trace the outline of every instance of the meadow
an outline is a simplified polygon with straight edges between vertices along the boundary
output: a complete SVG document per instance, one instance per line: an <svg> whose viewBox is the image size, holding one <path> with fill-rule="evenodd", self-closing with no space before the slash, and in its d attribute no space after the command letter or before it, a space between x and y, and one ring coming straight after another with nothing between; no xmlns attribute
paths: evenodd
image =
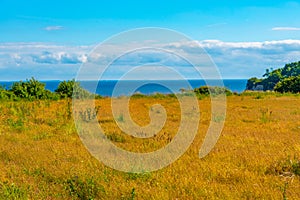
<svg viewBox="0 0 300 200"><path fill-rule="evenodd" d="M185 154L169 166L154 172L147 172L138 174L121 172L107 167L92 156L82 143L74 124L70 99L56 100L38 100L30 101L22 100L18 101L4 100L0 102L0 199L300 199L300 95L269 93L245 93L240 95L232 95L227 97L227 114L223 131L215 147L206 157L200 159L198 154L211 119L210 102L209 97L199 98L200 112L201 116L198 132L194 141ZM165 126L157 135L149 139L137 139L123 133L118 127L111 113L111 98L96 99L96 108L93 113L109 139L116 145L128 150L138 152L149 152L161 148L171 141L177 131L180 121L180 108L177 98L157 95L148 97L138 96L130 99L131 116L138 125L145 125L149 123L148 111L153 104L159 104L163 105L168 116ZM89 119L83 112L77 114ZM120 115L116 120L124 120Z"/></svg>

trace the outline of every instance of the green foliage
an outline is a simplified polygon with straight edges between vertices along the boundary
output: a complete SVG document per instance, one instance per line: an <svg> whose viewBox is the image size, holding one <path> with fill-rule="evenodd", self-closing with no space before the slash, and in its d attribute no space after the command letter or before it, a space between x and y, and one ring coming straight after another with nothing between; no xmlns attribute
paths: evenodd
<svg viewBox="0 0 300 200"><path fill-rule="evenodd" d="M146 95L139 93L135 93L130 97L133 98L138 99L139 98L143 98L148 97Z"/></svg>
<svg viewBox="0 0 300 200"><path fill-rule="evenodd" d="M232 92L228 89L224 87L212 86L202 86L198 88L196 88L195 87L194 92L199 95L218 95L226 93L224 94L228 95L232 95Z"/></svg>
<svg viewBox="0 0 300 200"><path fill-rule="evenodd" d="M263 79L259 79L255 77L251 77L253 78L248 79L247 84L246 86L247 90L255 90L256 86L261 84L262 80Z"/></svg>
<svg viewBox="0 0 300 200"><path fill-rule="evenodd" d="M281 175L287 173L291 173L296 176L300 176L300 160L296 158L292 159L288 158L286 159L280 160L275 163L274 163L266 169L266 174L270 174Z"/></svg>
<svg viewBox="0 0 300 200"><path fill-rule="evenodd" d="M125 142L125 137L124 139L123 135L113 132L113 133L107 135L107 138L110 140L114 142L123 143Z"/></svg>
<svg viewBox="0 0 300 200"><path fill-rule="evenodd" d="M15 82L12 86L10 90L15 96L19 98L31 100L40 99L50 99L54 97L50 91L45 89L45 84L40 82L33 78L29 79L31 80L26 80L25 82L21 81L19 82Z"/></svg>
<svg viewBox="0 0 300 200"><path fill-rule="evenodd" d="M135 190L135 188L132 188L131 195L131 199L134 200L136 195Z"/></svg>
<svg viewBox="0 0 300 200"><path fill-rule="evenodd" d="M247 82L246 90L275 90L279 92L291 92L296 93L300 91L299 88L299 82L298 78L294 78L300 75L300 61L297 62L287 64L282 68L281 68L274 70L273 71L272 67L270 71L268 68L263 76L264 77L266 78L259 79L255 77L250 78ZM292 85L290 86L287 85Z"/></svg>
<svg viewBox="0 0 300 200"><path fill-rule="evenodd" d="M264 76L268 78L266 78L262 80L262 84L264 88L262 89L267 90L273 90L276 84L282 79L281 70L282 69L276 69L269 73L264 75Z"/></svg>
<svg viewBox="0 0 300 200"><path fill-rule="evenodd" d="M92 120L96 119L98 113L100 109L100 107L98 106L94 108L86 108L85 110L81 111L79 111L79 115L80 119L86 122L92 121Z"/></svg>
<svg viewBox="0 0 300 200"><path fill-rule="evenodd" d="M99 95L95 95L89 92L81 87L79 82L75 82L75 80L61 82L55 92L50 91L45 89L45 84L40 82L32 77L31 79L24 81L14 82L9 90L5 89L4 87L0 85L0 100L19 100L23 99L30 100L44 100L48 99L53 100L57 100L61 98L71 98L73 97L78 99L81 98L94 98L98 99L103 98Z"/></svg>
<svg viewBox="0 0 300 200"><path fill-rule="evenodd" d="M65 98L71 98L73 94L74 84L75 86L75 81L73 80L69 81L64 81L59 84L57 89L54 91L57 93L62 97Z"/></svg>
<svg viewBox="0 0 300 200"><path fill-rule="evenodd" d="M20 131L24 129L24 123L22 119L13 120L13 119L8 118L7 120L7 124L11 127L16 130L20 130Z"/></svg>
<svg viewBox="0 0 300 200"><path fill-rule="evenodd" d="M289 64L286 64L284 68L283 68L281 73L284 78L295 76L296 76L300 75L300 61L292 63Z"/></svg>
<svg viewBox="0 0 300 200"><path fill-rule="evenodd" d="M124 122L125 121L124 116L123 114L120 114L117 118L116 120L119 122Z"/></svg>
<svg viewBox="0 0 300 200"><path fill-rule="evenodd" d="M55 91L61 98L72 98L72 97L77 99L82 98L93 98L95 95L92 94L88 91L81 87L79 82L75 82L74 78L73 80L68 81L64 81L60 83L58 87Z"/></svg>
<svg viewBox="0 0 300 200"><path fill-rule="evenodd" d="M98 194L100 191L104 192L104 188L97 184L93 178L89 178L85 180L82 180L77 176L71 178L66 181L66 189L73 198L76 198L84 200L88 200L97 199Z"/></svg>
<svg viewBox="0 0 300 200"><path fill-rule="evenodd" d="M11 199L15 200L20 199L27 199L27 197L26 190L20 188L14 184L2 183L0 181L0 199Z"/></svg>
<svg viewBox="0 0 300 200"><path fill-rule="evenodd" d="M299 76L289 77L284 79L277 83L275 87L274 88L275 91L283 93L289 92L294 93L299 93L300 91L300 74Z"/></svg>
<svg viewBox="0 0 300 200"><path fill-rule="evenodd" d="M0 99L8 100L12 100L17 98L16 97L13 92L6 90L4 87L0 86Z"/></svg>

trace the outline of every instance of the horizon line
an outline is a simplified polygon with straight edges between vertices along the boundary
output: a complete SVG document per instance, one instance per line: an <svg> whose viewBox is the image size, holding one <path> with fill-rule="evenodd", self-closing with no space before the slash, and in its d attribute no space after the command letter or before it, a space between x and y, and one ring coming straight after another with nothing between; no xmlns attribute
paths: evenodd
<svg viewBox="0 0 300 200"><path fill-rule="evenodd" d="M124 80L116 79L103 79L99 80L93 79L84 79L76 80L75 78L75 81L175 81L192 80L247 80L250 78L224 78L220 79L216 78L200 79L194 78L190 78L186 79L128 79ZM73 78L71 79L36 79L36 78L34 79L42 82L49 81L69 81L73 80ZM0 80L0 82L10 82L27 81L31 79L32 78L27 78L29 79L7 80Z"/></svg>

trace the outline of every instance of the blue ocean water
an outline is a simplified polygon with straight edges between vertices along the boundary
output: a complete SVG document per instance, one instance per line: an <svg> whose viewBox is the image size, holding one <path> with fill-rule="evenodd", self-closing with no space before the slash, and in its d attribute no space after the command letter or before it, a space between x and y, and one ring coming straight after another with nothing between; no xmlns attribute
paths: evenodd
<svg viewBox="0 0 300 200"><path fill-rule="evenodd" d="M203 80L188 80L188 82L184 81L172 80L148 81L138 80L126 80L121 81L113 80L102 80L98 82L96 81L81 81L81 86L90 91L91 92L104 96L113 96L130 95L135 92L147 95L155 93L169 94L170 93L176 93L180 92L180 89L191 89L206 85L206 82ZM244 91L246 87L247 79L224 79L223 82L224 86L234 92L240 93ZM45 83L45 88L53 92L58 86L61 81L40 81ZM12 81L0 81L0 85L9 88L14 82ZM219 81L215 80L209 80L209 86L221 86ZM115 86L118 86L116 91L114 91Z"/></svg>

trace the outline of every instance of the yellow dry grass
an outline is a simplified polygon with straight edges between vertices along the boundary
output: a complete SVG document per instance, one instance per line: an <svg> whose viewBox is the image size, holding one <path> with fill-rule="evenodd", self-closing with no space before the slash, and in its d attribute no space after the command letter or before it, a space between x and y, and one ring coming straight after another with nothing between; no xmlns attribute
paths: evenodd
<svg viewBox="0 0 300 200"><path fill-rule="evenodd" d="M300 158L300 97L294 96L283 96L267 95L260 98L252 96L231 96L227 98L227 115L224 128L218 142L210 154L201 160L197 157L211 118L209 97L199 100L201 116L198 133L194 141L186 153L171 165L156 172L139 174L123 173L107 167L91 156L80 140L70 114L70 102L66 101L6 102L0 102L0 198L31 199L181 199L281 199L285 196L290 199L300 199L300 177L297 173L297 162ZM165 126L155 137L148 139L137 139L127 135L120 130L113 119L110 106L112 100L108 98L97 100L96 104L99 106L98 119L106 134L116 145L124 149L137 152L149 152L163 147L171 140L177 132L180 121L180 108L176 98L164 98L145 97L130 99L130 106L131 116L138 125L147 125L150 121L148 113L152 104L163 104L168 116Z"/></svg>

